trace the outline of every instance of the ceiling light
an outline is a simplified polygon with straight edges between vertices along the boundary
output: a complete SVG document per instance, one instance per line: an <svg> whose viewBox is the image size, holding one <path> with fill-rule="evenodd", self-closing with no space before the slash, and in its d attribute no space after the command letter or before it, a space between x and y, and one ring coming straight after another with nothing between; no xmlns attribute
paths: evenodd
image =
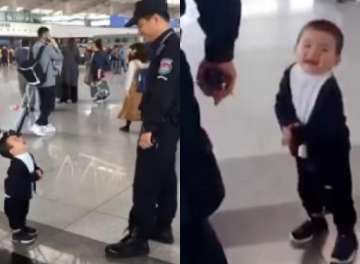
<svg viewBox="0 0 360 264"><path fill-rule="evenodd" d="M0 6L0 11L7 11L9 8L9 6L2 6L1 8Z"/></svg>

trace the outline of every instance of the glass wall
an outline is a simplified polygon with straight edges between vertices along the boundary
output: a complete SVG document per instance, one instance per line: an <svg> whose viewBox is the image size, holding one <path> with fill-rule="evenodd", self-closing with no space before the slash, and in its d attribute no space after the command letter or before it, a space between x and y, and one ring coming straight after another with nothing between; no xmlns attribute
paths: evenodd
<svg viewBox="0 0 360 264"><path fill-rule="evenodd" d="M41 19L41 17L40 15L31 13L32 12L28 10L25 10L21 11L0 11L0 21L14 22L29 23L40 23Z"/></svg>

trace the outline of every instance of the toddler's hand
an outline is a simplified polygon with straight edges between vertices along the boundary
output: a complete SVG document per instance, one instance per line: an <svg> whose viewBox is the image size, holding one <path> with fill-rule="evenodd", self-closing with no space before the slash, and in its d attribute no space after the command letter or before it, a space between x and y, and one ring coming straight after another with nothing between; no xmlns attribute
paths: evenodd
<svg viewBox="0 0 360 264"><path fill-rule="evenodd" d="M289 147L289 151L292 156L297 157L298 153L298 149L299 145L300 145L298 141L297 134L294 134L296 128L300 127L300 124L298 123L293 123L288 126L283 128L283 139L282 141L283 145L287 145Z"/></svg>
<svg viewBox="0 0 360 264"><path fill-rule="evenodd" d="M38 169L37 171L36 169L36 174L38 177L37 181L38 180L41 180L43 178L44 174L42 170Z"/></svg>
<svg viewBox="0 0 360 264"><path fill-rule="evenodd" d="M291 145L293 140L294 140L293 129L300 126L300 124L298 123L293 123L283 128L282 133L283 131L282 145L286 145L287 146Z"/></svg>
<svg viewBox="0 0 360 264"><path fill-rule="evenodd" d="M288 127L284 127L282 131L282 145L284 146L288 146L290 143L292 139L292 132L290 126L286 126Z"/></svg>

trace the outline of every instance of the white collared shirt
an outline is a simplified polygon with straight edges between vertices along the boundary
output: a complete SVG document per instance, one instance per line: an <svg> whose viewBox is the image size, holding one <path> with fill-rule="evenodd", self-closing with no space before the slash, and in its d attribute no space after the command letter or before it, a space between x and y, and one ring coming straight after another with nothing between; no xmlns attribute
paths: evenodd
<svg viewBox="0 0 360 264"><path fill-rule="evenodd" d="M34 173L35 170L35 166L34 161L30 154L27 152L16 156L15 157L15 158L20 160L23 161L23 162L26 166L30 173Z"/></svg>
<svg viewBox="0 0 360 264"><path fill-rule="evenodd" d="M298 63L292 67L290 74L290 84L292 96L292 100L296 111L297 116L302 124L307 124L310 118L315 106L318 97L320 93L322 87L327 80L332 76L332 71L321 75L312 75L305 72Z"/></svg>

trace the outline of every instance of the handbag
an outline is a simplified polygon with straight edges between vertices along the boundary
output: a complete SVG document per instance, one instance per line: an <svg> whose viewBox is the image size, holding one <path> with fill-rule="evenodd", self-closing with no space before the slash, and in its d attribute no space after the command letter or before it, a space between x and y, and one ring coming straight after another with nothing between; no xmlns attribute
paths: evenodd
<svg viewBox="0 0 360 264"><path fill-rule="evenodd" d="M110 96L110 88L108 82L104 80L101 81L97 82L90 85L91 90L90 90L92 99L93 98L95 97L98 98L106 98Z"/></svg>

